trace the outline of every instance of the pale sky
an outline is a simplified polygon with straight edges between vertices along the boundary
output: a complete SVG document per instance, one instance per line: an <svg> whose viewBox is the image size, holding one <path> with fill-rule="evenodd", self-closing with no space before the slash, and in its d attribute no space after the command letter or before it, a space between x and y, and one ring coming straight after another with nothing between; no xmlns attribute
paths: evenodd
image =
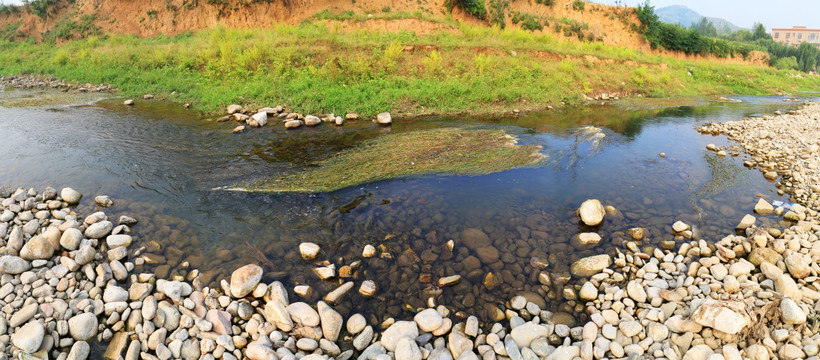
<svg viewBox="0 0 820 360"><path fill-rule="evenodd" d="M724 18L736 25L750 29L755 22L762 22L769 30L773 27L784 27L789 28L795 25L802 25L812 28L820 28L820 1L815 0L680 0L651 0L650 4L658 8L673 5L684 5L705 16ZM642 4L646 0L620 0L621 4L636 6ZM20 4L23 0L0 0L1 4ZM614 5L616 0L593 0L591 1Z"/></svg>
<svg viewBox="0 0 820 360"><path fill-rule="evenodd" d="M682 5L692 9L704 16L723 18L738 26L751 28L755 22L762 22L769 31L772 27L783 28L790 28L796 25L802 25L812 28L820 28L820 1L813 0L679 0L651 0L650 4L656 8L674 5ZM642 5L646 0L621 0L620 3L630 6ZM616 0L594 0L594 2L614 5Z"/></svg>

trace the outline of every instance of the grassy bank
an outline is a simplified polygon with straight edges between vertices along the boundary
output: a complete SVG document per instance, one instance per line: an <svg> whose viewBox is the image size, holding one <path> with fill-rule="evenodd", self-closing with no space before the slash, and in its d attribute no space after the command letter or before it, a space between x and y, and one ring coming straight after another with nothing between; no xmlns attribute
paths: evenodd
<svg viewBox="0 0 820 360"><path fill-rule="evenodd" d="M451 128L447 129L425 130L383 136L364 142L349 150L344 151L303 170L289 173L279 177L259 180L244 187L251 191L312 192L332 191L355 185L386 179L435 173L463 175L484 174L535 164L544 158L538 145L517 145L513 137L500 130L476 130Z"/></svg>
<svg viewBox="0 0 820 360"><path fill-rule="evenodd" d="M445 113L468 112L482 113L534 108L581 102L584 94L591 96L602 93L641 94L654 97L691 96L722 94L768 94L818 88L820 78L756 66L732 65L703 61L688 61L652 56L630 49L607 46L600 43L559 41L550 34L453 24L449 29L425 35L401 32L346 31L319 18L314 23L263 30L214 29L175 37L138 38L129 36L93 37L61 45L8 42L0 42L0 75L29 74L49 75L79 83L106 83L117 87L125 97L152 93L163 99L191 104L200 111L216 111L231 103L259 106L282 104L304 113L344 113L350 111L368 115L383 111L403 113Z"/></svg>

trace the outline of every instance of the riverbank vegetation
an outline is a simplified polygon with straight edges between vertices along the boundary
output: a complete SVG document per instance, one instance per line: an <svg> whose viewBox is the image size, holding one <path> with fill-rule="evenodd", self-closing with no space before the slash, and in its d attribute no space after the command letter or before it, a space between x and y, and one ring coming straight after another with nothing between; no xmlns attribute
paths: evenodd
<svg viewBox="0 0 820 360"><path fill-rule="evenodd" d="M244 187L251 191L308 192L328 192L355 185L386 179L437 173L463 175L485 174L525 166L532 166L545 158L537 145L517 145L513 137L499 130L452 128L408 132L383 136L369 140L320 162L315 166L291 172L275 178L259 180Z"/></svg>
<svg viewBox="0 0 820 360"><path fill-rule="evenodd" d="M259 106L282 104L304 113L344 113L349 111L369 115L384 111L419 114L472 112L477 113L505 112L517 108L525 110L580 103L599 94L642 95L651 97L789 93L817 87L820 82L817 78L761 66L730 64L705 60L685 60L655 56L630 49L589 42L562 41L550 34L538 34L523 30L457 24L454 28L420 35L409 32L348 31L322 19L299 25L284 25L266 30L212 29L170 37L139 38L125 35L91 36L62 44L0 41L0 75L37 74L57 77L78 83L105 83L115 86L124 97L151 93L161 99L191 104L196 110L215 112L231 102Z"/></svg>
<svg viewBox="0 0 820 360"><path fill-rule="evenodd" d="M638 29L653 48L659 48L691 54L710 55L719 57L738 56L748 57L753 50L767 53L769 57L769 64L779 69L798 70L804 72L816 71L820 58L820 49L809 43L803 43L799 46L792 46L775 42L762 24L756 23L752 31L741 29L733 32L725 31L719 32L717 28L705 18L688 29L676 24L672 24L661 22L648 1L636 9L636 13L641 24Z"/></svg>

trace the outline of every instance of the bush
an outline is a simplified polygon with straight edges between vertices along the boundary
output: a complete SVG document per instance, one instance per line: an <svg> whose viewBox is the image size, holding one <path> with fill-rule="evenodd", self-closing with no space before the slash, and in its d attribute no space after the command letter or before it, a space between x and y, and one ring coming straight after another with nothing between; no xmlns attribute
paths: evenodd
<svg viewBox="0 0 820 360"><path fill-rule="evenodd" d="M453 7L458 7L462 9L472 16L481 19L487 19L487 11L483 0L446 0L445 5L448 9L452 10Z"/></svg>
<svg viewBox="0 0 820 360"><path fill-rule="evenodd" d="M527 13L515 12L512 18L512 22L515 24L520 24L521 28L525 30L533 31L538 30L542 30L544 26L544 22L540 17Z"/></svg>
<svg viewBox="0 0 820 360"><path fill-rule="evenodd" d="M50 13L53 13L53 8L57 1L58 0L35 0L29 3L30 7L32 13L42 18L42 19L46 19Z"/></svg>
<svg viewBox="0 0 820 360"><path fill-rule="evenodd" d="M92 22L96 19L96 14L89 14L81 17L79 22L75 21L69 17L65 17L57 21L52 29L43 34L43 39L49 42L53 42L57 40L63 40L82 39L91 36L95 36L101 34L101 29Z"/></svg>
<svg viewBox="0 0 820 360"><path fill-rule="evenodd" d="M490 23L494 25L498 25L502 30L506 25L506 13L509 6L509 0L490 0Z"/></svg>
<svg viewBox="0 0 820 360"><path fill-rule="evenodd" d="M778 69L784 70L785 69L791 70L795 70L799 69L799 64L798 66L797 58L793 56L789 56L791 57L786 57L778 59L775 63L774 66Z"/></svg>
<svg viewBox="0 0 820 360"><path fill-rule="evenodd" d="M573 11L574 10L579 11L583 11L585 7L585 1L583 0L574 0L572 4Z"/></svg>

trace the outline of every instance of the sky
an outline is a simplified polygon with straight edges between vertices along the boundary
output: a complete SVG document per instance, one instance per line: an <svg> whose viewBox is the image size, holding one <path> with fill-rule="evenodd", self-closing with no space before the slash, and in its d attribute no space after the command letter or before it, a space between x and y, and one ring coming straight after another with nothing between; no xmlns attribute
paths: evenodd
<svg viewBox="0 0 820 360"><path fill-rule="evenodd" d="M783 28L790 28L796 25L802 25L811 28L820 28L820 1L816 0L650 0L650 4L656 8L674 5L682 5L690 8L704 16L723 18L740 27L751 28L755 22L762 22L769 31L772 27ZM632 6L643 4L646 0L620 0L621 4ZM614 5L616 0L595 0L594 2Z"/></svg>
<svg viewBox="0 0 820 360"><path fill-rule="evenodd" d="M673 5L684 5L694 10L704 16L724 18L736 25L747 28L751 28L755 22L762 22L769 30L773 27L784 28L789 28L796 25L802 25L812 28L820 28L820 1L816 0L651 0L650 4L658 8ZM621 4L632 6L643 4L646 0L620 0ZM0 0L1 4L20 4L23 0ZM596 2L614 5L617 0L592 0Z"/></svg>

